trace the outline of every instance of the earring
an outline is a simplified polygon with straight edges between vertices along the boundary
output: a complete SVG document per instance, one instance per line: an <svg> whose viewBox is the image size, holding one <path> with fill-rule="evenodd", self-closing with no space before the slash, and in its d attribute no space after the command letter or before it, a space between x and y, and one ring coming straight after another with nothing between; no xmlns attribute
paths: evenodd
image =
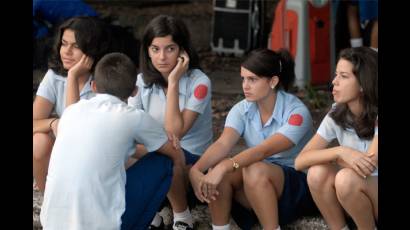
<svg viewBox="0 0 410 230"><path fill-rule="evenodd" d="M363 88L361 86L360 88L360 92L363 92Z"/></svg>
<svg viewBox="0 0 410 230"><path fill-rule="evenodd" d="M275 85L271 85L271 86L272 91L275 87Z"/></svg>

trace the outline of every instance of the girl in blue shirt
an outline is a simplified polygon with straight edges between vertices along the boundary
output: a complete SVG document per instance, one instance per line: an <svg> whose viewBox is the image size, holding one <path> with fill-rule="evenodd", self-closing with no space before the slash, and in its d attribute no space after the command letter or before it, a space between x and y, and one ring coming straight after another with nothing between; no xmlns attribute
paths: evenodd
<svg viewBox="0 0 410 230"><path fill-rule="evenodd" d="M296 160L296 169L301 170L308 168L308 184L313 197L324 218L331 229L349 229L346 223L344 210L351 216L359 229L375 229L378 212L378 131L377 125L378 109L378 56L377 52L366 47L344 49L340 54L340 58L337 64L332 93L335 103L331 110L323 120L317 132L302 151ZM333 147L328 147L334 138L338 140L339 146Z"/></svg>
<svg viewBox="0 0 410 230"><path fill-rule="evenodd" d="M253 50L241 65L241 71L242 85L245 99L236 104L229 112L223 132L216 142L211 145L190 171L190 179L196 195L200 200L208 202L211 214L213 229L230 229L229 218L232 209L232 215L239 226L243 229L250 229L256 220L255 215L264 229L280 229L279 224L283 225L288 223L314 207L307 185L305 173L296 171L293 167L295 157L312 135L312 120L309 112L305 105L296 97L286 92L291 85L295 77L294 70L294 63L288 51L282 50L277 52L266 49ZM230 156L231 150L242 136L245 140L248 148L240 153Z"/></svg>
<svg viewBox="0 0 410 230"><path fill-rule="evenodd" d="M33 173L35 181L35 187L43 192L44 190L49 161L52 147L54 143L57 132L58 121L66 107L82 99L92 98L95 95L90 88L91 74L98 60L108 51L109 43L105 38L107 37L106 28L102 21L92 17L74 17L65 21L59 28L49 63L49 69L39 86L36 97L33 104Z"/></svg>
<svg viewBox="0 0 410 230"><path fill-rule="evenodd" d="M139 74L137 82L138 90L136 97L129 99L129 104L134 105L150 114L153 118L163 125L166 131L175 135L180 141L180 145L184 150L187 167L193 164L212 142L211 82L207 76L200 70L198 56L191 43L189 32L182 20L166 15L159 15L150 22L145 29L141 44L140 61L141 74ZM174 221L173 229L192 229L194 224L188 206L186 193L187 175L187 170L182 171L175 169L172 183L168 198L173 210ZM156 215L152 223L151 230L160 226L161 216ZM137 158L146 152L143 146L137 146Z"/></svg>

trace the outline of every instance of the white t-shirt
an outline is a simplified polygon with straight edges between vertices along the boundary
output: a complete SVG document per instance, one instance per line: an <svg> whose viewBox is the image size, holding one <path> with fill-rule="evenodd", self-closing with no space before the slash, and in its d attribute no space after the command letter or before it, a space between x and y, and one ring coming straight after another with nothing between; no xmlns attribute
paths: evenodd
<svg viewBox="0 0 410 230"><path fill-rule="evenodd" d="M122 215L125 210L125 189L126 177L124 165L129 156L133 154L137 143L144 144L148 151L155 151L168 140L163 127L146 113L130 106L116 97L106 94L98 94L94 98L87 100L81 100L77 103L67 107L59 123L58 133L51 156L46 183L46 187L40 217L44 229L57 230L68 229L84 230L97 229L120 229Z"/></svg>
<svg viewBox="0 0 410 230"><path fill-rule="evenodd" d="M49 69L40 84L37 91L36 95L43 97L55 105L52 113L56 113L60 118L65 108L66 94L66 86L67 78L56 74L53 70ZM88 99L95 96L95 92L92 92L90 84L91 80L91 74L80 93L80 99Z"/></svg>
<svg viewBox="0 0 410 230"><path fill-rule="evenodd" d="M180 143L181 147L196 155L202 155L212 142L213 137L212 122L211 95L211 81L203 72L198 69L193 69L182 76L179 82L179 105L180 111L187 109L199 113L199 115L190 129L183 137ZM162 124L164 124L165 111L166 105L166 96L161 86L154 85L150 88L146 88L146 84L144 83L142 74L139 74L137 82L138 92L135 97L130 97L128 101L129 104L145 111L151 115L155 119Z"/></svg>
<svg viewBox="0 0 410 230"><path fill-rule="evenodd" d="M317 131L317 133L329 143L337 137L338 142L340 146L344 146L352 148L362 152L366 152L371 145L372 139L368 140L364 140L359 138L354 129L350 128L343 130L341 126L337 125L335 121L331 118L329 114L327 114L321 123ZM378 168L370 175L374 176L378 176ZM378 129L376 125L375 130L375 135L378 135Z"/></svg>

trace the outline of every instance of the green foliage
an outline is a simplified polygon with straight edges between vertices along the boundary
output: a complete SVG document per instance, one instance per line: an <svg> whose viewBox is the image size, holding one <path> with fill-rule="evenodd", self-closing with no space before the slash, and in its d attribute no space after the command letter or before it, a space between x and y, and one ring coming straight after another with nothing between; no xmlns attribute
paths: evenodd
<svg viewBox="0 0 410 230"><path fill-rule="evenodd" d="M317 89L313 87L310 84L306 86L306 93L305 100L310 104L313 109L321 109L329 106L332 102L332 100L329 93L325 90Z"/></svg>

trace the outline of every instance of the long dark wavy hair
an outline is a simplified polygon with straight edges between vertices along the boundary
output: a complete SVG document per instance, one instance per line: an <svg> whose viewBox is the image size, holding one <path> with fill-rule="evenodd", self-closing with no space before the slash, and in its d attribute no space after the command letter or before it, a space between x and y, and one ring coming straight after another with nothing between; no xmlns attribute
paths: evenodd
<svg viewBox="0 0 410 230"><path fill-rule="evenodd" d="M367 47L359 47L355 48L349 48L342 50L339 56L339 60L343 59L353 64L353 73L363 90L360 99L364 108L360 117L355 117L346 104L338 103L333 111L331 111L330 115L335 121L339 125L344 129L349 128L353 128L361 139L366 139L368 140L372 138L374 134L374 130L378 114L378 53L375 51Z"/></svg>
<svg viewBox="0 0 410 230"><path fill-rule="evenodd" d="M53 71L62 76L66 78L68 70L64 69L63 64L61 60L60 54L60 50L62 43L62 38L64 31L68 29L73 30L75 35L76 43L81 51L85 54L91 57L94 61L91 70L92 73L98 61L102 56L108 52L110 48L111 42L109 30L107 25L101 20L95 17L83 16L74 17L67 20L60 25L56 34L54 44L51 55L49 59L48 65Z"/></svg>
<svg viewBox="0 0 410 230"><path fill-rule="evenodd" d="M150 21L145 30L143 34L140 51L140 67L143 74L143 78L144 82L148 87L152 87L153 84L158 84L163 87L167 87L167 83L158 70L154 66L152 63L148 53L148 49L151 44L153 39L157 37L164 37L170 35L172 36L172 39L178 46L186 51L190 59L189 64L189 69L197 68L200 69L199 60L197 53L193 47L191 43L190 35L188 30L184 22L177 18L171 16L165 15L159 15Z"/></svg>
<svg viewBox="0 0 410 230"><path fill-rule="evenodd" d="M288 50L282 49L275 51L267 49L255 49L249 53L243 62L242 62L241 66L247 69L255 74L260 77L271 78L274 76L278 76L279 80L278 86L275 90L283 88L286 92L294 81L295 77L295 72L294 70L295 64Z"/></svg>

